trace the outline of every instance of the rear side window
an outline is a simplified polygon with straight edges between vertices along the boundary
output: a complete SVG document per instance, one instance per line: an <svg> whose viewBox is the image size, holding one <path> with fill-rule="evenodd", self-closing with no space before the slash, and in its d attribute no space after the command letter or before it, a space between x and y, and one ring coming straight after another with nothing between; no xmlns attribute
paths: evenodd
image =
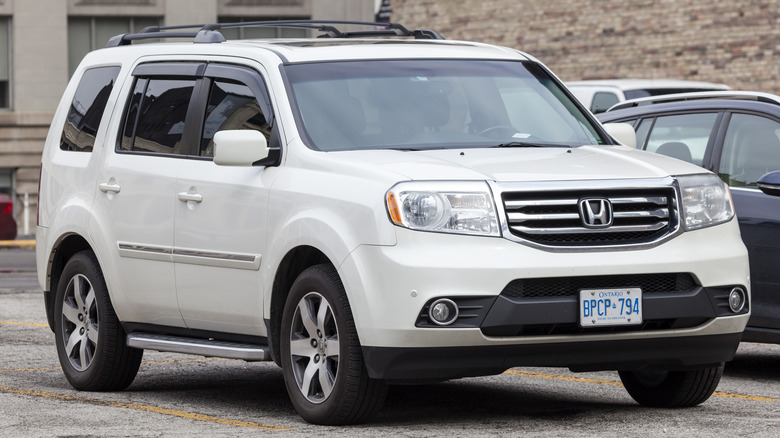
<svg viewBox="0 0 780 438"><path fill-rule="evenodd" d="M182 141L184 135L185 123L190 100L195 86L195 79L150 78L137 80L126 114L125 126L120 146L122 150L179 155L188 153Z"/></svg>
<svg viewBox="0 0 780 438"><path fill-rule="evenodd" d="M596 92L593 99L590 109L594 114L604 112L615 104L619 103L619 99L617 95L613 93L609 92Z"/></svg>
<svg viewBox="0 0 780 438"><path fill-rule="evenodd" d="M653 127L646 144L646 150L673 157L701 166L705 155L707 145L712 134L717 116L717 113L696 113L694 114L683 114L658 117Z"/></svg>
<svg viewBox="0 0 780 438"><path fill-rule="evenodd" d="M60 146L61 150L88 152L93 150L96 135L108 100L120 70L118 66L100 67L87 70L82 77L70 106L61 138Z"/></svg>

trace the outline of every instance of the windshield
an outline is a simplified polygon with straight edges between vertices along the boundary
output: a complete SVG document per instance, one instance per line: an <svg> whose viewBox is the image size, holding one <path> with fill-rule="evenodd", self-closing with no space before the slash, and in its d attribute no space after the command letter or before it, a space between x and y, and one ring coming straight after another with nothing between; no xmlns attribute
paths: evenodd
<svg viewBox="0 0 780 438"><path fill-rule="evenodd" d="M390 61L331 62L288 65L285 69L303 138L311 148L324 151L368 149L401 149L408 150L477 147L518 146L576 146L602 143L601 138L591 123L542 68L531 62L473 60L394 60Z"/></svg>

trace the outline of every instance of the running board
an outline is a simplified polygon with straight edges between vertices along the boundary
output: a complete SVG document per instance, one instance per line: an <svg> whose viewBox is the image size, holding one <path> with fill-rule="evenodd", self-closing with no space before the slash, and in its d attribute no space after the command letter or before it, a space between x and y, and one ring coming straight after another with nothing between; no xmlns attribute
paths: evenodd
<svg viewBox="0 0 780 438"><path fill-rule="evenodd" d="M170 352L234 359L239 359L247 361L262 361L271 360L267 346L218 341L213 340L189 338L151 334L129 334L127 338L127 345L134 348L153 350L163 352Z"/></svg>

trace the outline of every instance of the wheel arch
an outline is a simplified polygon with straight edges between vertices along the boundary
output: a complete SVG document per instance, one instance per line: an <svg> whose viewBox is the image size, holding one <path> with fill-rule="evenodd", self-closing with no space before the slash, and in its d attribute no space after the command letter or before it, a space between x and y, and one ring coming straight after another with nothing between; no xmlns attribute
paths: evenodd
<svg viewBox="0 0 780 438"><path fill-rule="evenodd" d="M55 296L62 273L66 264L71 257L77 253L86 250L94 251L88 241L82 236L78 234L66 234L61 237L53 246L48 258L46 269L46 284L44 290L44 300L48 323L51 330L54 331L54 310Z"/></svg>
<svg viewBox="0 0 780 438"><path fill-rule="evenodd" d="M281 367L279 354L281 325L281 319L285 303L291 287L296 278L309 267L321 264L333 264L331 260L320 250L312 246L303 245L291 249L282 259L275 273L272 289L270 309L270 319L265 323L268 325L269 341L274 361Z"/></svg>

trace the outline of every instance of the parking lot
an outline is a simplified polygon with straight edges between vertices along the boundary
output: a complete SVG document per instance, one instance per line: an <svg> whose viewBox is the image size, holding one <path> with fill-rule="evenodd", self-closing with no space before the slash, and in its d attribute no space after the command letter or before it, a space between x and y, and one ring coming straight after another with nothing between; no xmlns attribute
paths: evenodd
<svg viewBox="0 0 780 438"><path fill-rule="evenodd" d="M236 436L266 434L285 436L306 436L338 433L344 436L565 436L712 436L717 435L768 436L780 428L780 372L780 345L742 344L735 360L729 364L716 394L700 407L678 410L639 408L622 388L615 372L574 374L562 369L514 368L498 376L466 379L431 385L392 387L384 409L371 424L344 428L313 426L302 421L295 413L285 391L281 370L272 363L253 363L147 351L136 381L125 392L89 393L72 390L59 368L52 333L48 328L33 267L32 249L0 249L0 436L17 437L58 436Z"/></svg>

